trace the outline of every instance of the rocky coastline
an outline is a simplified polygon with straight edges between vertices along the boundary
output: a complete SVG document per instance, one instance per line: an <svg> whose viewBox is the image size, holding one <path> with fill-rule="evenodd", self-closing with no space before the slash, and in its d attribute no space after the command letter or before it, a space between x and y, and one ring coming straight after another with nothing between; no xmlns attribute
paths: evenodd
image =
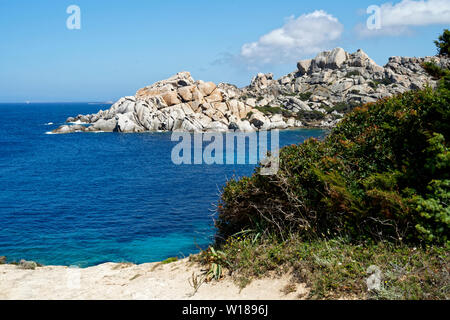
<svg viewBox="0 0 450 320"><path fill-rule="evenodd" d="M391 57L385 66L378 66L362 49L350 54L339 47L330 51L321 52L313 59L299 61L295 71L276 80L272 74L259 74L255 76L248 87L239 88L231 84L195 81L189 72L181 72L169 78L138 90L135 95L121 98L107 110L100 110L98 113L67 118L67 123L51 132L59 134L81 132L117 132L130 133L172 131L193 132L226 132L230 131L251 132L262 130L284 129L306 127L330 128L335 126L346 113L356 106L368 103L403 92L428 86L435 87L437 82L423 69L423 63L430 62L444 68L450 65L449 57L437 56L419 58Z"/></svg>

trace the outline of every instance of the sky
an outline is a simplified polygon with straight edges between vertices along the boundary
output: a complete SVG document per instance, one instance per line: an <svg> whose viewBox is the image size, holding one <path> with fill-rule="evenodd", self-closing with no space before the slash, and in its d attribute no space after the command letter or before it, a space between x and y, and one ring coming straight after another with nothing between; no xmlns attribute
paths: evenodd
<svg viewBox="0 0 450 320"><path fill-rule="evenodd" d="M181 71L190 71L195 80L232 83L240 87L247 85L258 72L273 72L276 78L296 70L296 61L315 57L317 53L339 46L352 53L361 47L377 64L384 65L390 56L427 56L437 54L433 42L445 28L450 28L450 0L399 0L395 1L355 0L338 1L332 0L301 1L283 0L237 0L217 1L195 0L189 1L127 0L38 0L0 0L0 102L61 102L116 101L120 96L133 95L140 88L171 76ZM67 10L72 4L79 8L79 21L77 11ZM371 6L376 6L376 10L366 11Z"/></svg>

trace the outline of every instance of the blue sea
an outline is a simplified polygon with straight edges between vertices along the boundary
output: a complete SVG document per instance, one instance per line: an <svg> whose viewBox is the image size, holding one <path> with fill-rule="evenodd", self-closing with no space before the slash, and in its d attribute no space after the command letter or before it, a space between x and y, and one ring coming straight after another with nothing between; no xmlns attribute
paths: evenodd
<svg viewBox="0 0 450 320"><path fill-rule="evenodd" d="M255 164L235 165L175 165L171 159L172 148L178 143L171 141L171 133L122 134L118 133L79 133L64 135L45 134L63 123L67 117L82 114L94 113L101 109L106 110L110 105L90 103L33 103L29 104L0 104L0 256L7 256L8 261L33 260L46 265L74 265L85 267L107 262L128 262L139 263L159 261L174 256L184 257L211 244L213 233L214 204L218 201L220 189L228 179L252 174ZM300 143L310 137L324 137L324 130L298 130L280 131L280 146Z"/></svg>

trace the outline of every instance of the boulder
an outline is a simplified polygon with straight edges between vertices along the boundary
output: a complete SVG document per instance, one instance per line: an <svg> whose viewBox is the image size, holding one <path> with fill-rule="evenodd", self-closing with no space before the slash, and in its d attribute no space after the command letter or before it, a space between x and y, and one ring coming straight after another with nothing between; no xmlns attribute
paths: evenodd
<svg viewBox="0 0 450 320"><path fill-rule="evenodd" d="M239 130L239 126L234 122L230 122L229 126L228 127L229 130L235 131Z"/></svg>
<svg viewBox="0 0 450 320"><path fill-rule="evenodd" d="M114 131L127 133L130 132L141 132L145 130L137 124L135 123L133 114L134 113L131 112L124 114L118 114L115 119L117 122L116 129L115 127Z"/></svg>
<svg viewBox="0 0 450 320"><path fill-rule="evenodd" d="M208 96L216 89L216 85L212 82L203 82L198 84L198 88L200 91L204 96Z"/></svg>
<svg viewBox="0 0 450 320"><path fill-rule="evenodd" d="M94 123L93 123L91 127L92 127L91 131L96 130L94 131L98 131L113 132L117 125L117 121L115 118L107 120L101 119L100 119Z"/></svg>
<svg viewBox="0 0 450 320"><path fill-rule="evenodd" d="M217 88L213 90L210 95L205 98L207 102L211 102L209 103L216 102L220 102L224 99L223 98L222 94L219 89L218 90Z"/></svg>
<svg viewBox="0 0 450 320"><path fill-rule="evenodd" d="M27 261L22 259L19 263L19 268L29 270L35 270L38 266L38 264L36 262L32 261Z"/></svg>
<svg viewBox="0 0 450 320"><path fill-rule="evenodd" d="M341 67L343 63L347 60L347 53L341 48L336 48L331 51L327 51L319 53L312 61L311 65L314 71L322 69L337 69Z"/></svg>
<svg viewBox="0 0 450 320"><path fill-rule="evenodd" d="M312 60L313 59L310 59L306 60L302 60L297 63L298 72L299 72L301 76L307 74L311 66Z"/></svg>
<svg viewBox="0 0 450 320"><path fill-rule="evenodd" d="M193 96L193 92L192 92L195 87L193 86L186 86L178 88L178 95L182 98L184 102L188 102L194 100Z"/></svg>
<svg viewBox="0 0 450 320"><path fill-rule="evenodd" d="M168 106L176 105L181 103L176 92L172 91L162 94L162 97L163 99L167 105Z"/></svg>

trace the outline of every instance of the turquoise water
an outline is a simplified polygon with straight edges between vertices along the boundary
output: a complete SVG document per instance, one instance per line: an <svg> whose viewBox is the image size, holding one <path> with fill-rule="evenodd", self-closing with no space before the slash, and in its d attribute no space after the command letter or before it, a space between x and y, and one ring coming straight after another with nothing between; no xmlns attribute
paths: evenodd
<svg viewBox="0 0 450 320"><path fill-rule="evenodd" d="M186 256L211 242L213 233L214 203L217 203L220 188L230 177L250 175L254 168L254 164L238 165L174 165L171 160L171 150L178 142L172 142L170 133L123 134L117 133L81 133L65 135L44 134L58 126L70 116L97 112L110 106L97 104L56 104L0 104L0 228L0 256L4 255L11 261L23 259L34 260L43 264L90 266L109 261L117 262L126 261L137 263L158 261L171 256ZM280 146L299 143L310 137L321 137L326 133L321 130L292 130L280 132Z"/></svg>

